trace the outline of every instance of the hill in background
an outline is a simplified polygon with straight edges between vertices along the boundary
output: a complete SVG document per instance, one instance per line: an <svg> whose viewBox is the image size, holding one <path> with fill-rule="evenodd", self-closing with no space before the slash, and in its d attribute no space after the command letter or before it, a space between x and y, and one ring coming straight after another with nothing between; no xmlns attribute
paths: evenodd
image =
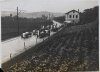
<svg viewBox="0 0 100 72"><path fill-rule="evenodd" d="M48 15L52 16L53 15L55 17L63 16L65 14L63 13L55 13L46 11L43 11L39 12L33 12L27 13L21 12L19 13L19 17L30 18L38 18L43 16L41 15L50 16ZM17 13L16 12L8 11L1 11L1 15L2 17L6 16L10 16L11 13L13 15L11 16L16 16Z"/></svg>

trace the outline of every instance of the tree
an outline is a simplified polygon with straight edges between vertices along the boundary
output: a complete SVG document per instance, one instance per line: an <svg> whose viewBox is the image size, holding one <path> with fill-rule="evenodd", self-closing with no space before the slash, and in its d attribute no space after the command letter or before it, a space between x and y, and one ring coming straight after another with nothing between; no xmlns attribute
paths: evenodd
<svg viewBox="0 0 100 72"><path fill-rule="evenodd" d="M96 7L88 9L85 9L83 13L80 13L80 22L81 24L85 24L96 20L97 18L98 20L99 14L99 7L97 5Z"/></svg>

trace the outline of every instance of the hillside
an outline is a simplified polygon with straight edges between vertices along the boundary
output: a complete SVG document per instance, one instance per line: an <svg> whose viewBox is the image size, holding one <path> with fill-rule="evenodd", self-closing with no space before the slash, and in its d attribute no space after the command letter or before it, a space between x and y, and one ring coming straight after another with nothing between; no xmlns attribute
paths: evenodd
<svg viewBox="0 0 100 72"><path fill-rule="evenodd" d="M29 72L27 71L34 72L61 72L78 71L95 71L99 70L99 61L98 57L99 55L98 48L99 50L98 43L98 20L95 21L87 24L74 26L70 27L65 27L60 31L46 40L42 43L39 44L27 51L16 57L10 61L7 62L2 65L4 71L11 72L16 72L14 71L21 72Z"/></svg>

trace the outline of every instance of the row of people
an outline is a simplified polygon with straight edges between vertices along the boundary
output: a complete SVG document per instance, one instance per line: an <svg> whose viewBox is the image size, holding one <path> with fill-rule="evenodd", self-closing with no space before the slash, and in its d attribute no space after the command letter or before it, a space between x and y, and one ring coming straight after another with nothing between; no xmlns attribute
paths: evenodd
<svg viewBox="0 0 100 72"><path fill-rule="evenodd" d="M48 36L50 36L50 32L53 31L55 32L58 31L59 28L57 27L57 23L56 25L49 25L45 27L46 26L43 26L39 29L38 30L36 29L31 32L26 32L21 34L21 37L24 38L28 38L32 36L33 35L37 35L37 37L42 38Z"/></svg>

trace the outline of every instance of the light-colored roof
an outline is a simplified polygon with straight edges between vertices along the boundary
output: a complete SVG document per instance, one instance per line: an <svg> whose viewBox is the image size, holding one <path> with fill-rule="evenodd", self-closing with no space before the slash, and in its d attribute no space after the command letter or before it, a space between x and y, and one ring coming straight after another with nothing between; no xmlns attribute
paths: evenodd
<svg viewBox="0 0 100 72"><path fill-rule="evenodd" d="M65 21L63 22L70 23L71 23L71 21Z"/></svg>
<svg viewBox="0 0 100 72"><path fill-rule="evenodd" d="M75 12L79 13L79 12L75 10L72 10L64 14L69 14L71 12Z"/></svg>

